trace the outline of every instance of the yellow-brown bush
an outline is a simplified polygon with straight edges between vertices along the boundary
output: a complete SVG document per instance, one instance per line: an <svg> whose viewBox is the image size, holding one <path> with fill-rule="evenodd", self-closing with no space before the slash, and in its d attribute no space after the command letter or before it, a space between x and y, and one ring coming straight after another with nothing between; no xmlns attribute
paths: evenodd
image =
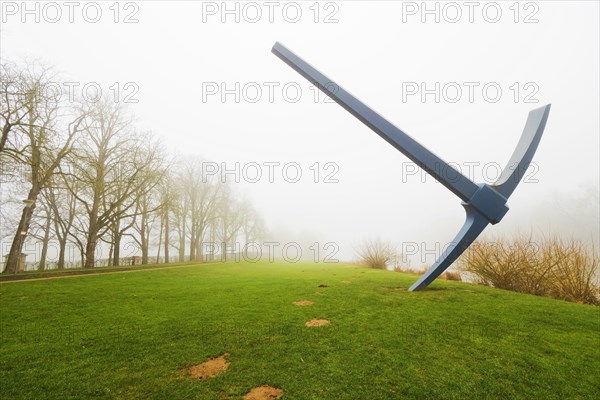
<svg viewBox="0 0 600 400"><path fill-rule="evenodd" d="M408 267L394 266L394 272L399 272L420 275L424 274L430 267L424 267L419 269ZM446 280L459 281L463 281L459 271L447 271L439 276L439 279Z"/></svg>
<svg viewBox="0 0 600 400"><path fill-rule="evenodd" d="M573 239L565 241L555 237L532 242L531 237L517 236L510 240L504 239L489 241L477 241L468 248L458 261L459 269L473 276L476 283L531 294L582 303L600 305L600 289L598 285L598 276L599 256L594 247L587 246L582 242Z"/></svg>
<svg viewBox="0 0 600 400"><path fill-rule="evenodd" d="M460 272L456 271L447 271L443 274L442 275L442 279L450 280L455 281L462 281L462 276L461 278Z"/></svg>
<svg viewBox="0 0 600 400"><path fill-rule="evenodd" d="M381 269L386 269L388 265L393 259L397 257L396 250L392 244L381 240L378 238L376 239L367 239L360 245L356 251L359 263L370 268Z"/></svg>

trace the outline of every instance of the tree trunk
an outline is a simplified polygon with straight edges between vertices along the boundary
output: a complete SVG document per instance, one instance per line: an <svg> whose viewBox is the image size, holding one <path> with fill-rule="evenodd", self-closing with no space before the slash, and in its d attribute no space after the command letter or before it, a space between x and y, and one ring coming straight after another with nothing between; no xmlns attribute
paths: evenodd
<svg viewBox="0 0 600 400"><path fill-rule="evenodd" d="M165 238L164 249L165 263L169 263L169 221L168 208L165 213Z"/></svg>
<svg viewBox="0 0 600 400"><path fill-rule="evenodd" d="M147 218L147 213L145 209L141 216L141 229L140 236L142 256L142 264L148 264L148 241L149 241L147 237L148 233L146 228Z"/></svg>
<svg viewBox="0 0 600 400"><path fill-rule="evenodd" d="M216 228L215 223L212 223L210 229L209 244L210 242L211 248L211 253L208 259L208 260L213 261L214 261L215 257L216 233Z"/></svg>
<svg viewBox="0 0 600 400"><path fill-rule="evenodd" d="M221 244L222 246L221 253L222 257L222 261L227 261L227 241L225 240L223 240Z"/></svg>
<svg viewBox="0 0 600 400"><path fill-rule="evenodd" d="M38 194L34 187L29 191L28 201L33 201L33 205L24 207L17 230L16 231L6 263L3 273L8 274L14 274L18 271L21 258L21 255L26 234L28 231L35 206L35 202ZM25 231L25 235L21 233Z"/></svg>
<svg viewBox="0 0 600 400"><path fill-rule="evenodd" d="M183 228L180 235L179 240L180 244L179 245L179 262L184 262L185 260L185 219L183 222Z"/></svg>
<svg viewBox="0 0 600 400"><path fill-rule="evenodd" d="M80 243L79 247L80 251L81 263L81 267L85 267L85 249L82 243L81 245Z"/></svg>
<svg viewBox="0 0 600 400"><path fill-rule="evenodd" d="M4 149L7 141L8 135L12 127L12 124L6 122L2 130L2 133L0 139L0 151L1 153Z"/></svg>
<svg viewBox="0 0 600 400"><path fill-rule="evenodd" d="M203 247L205 240L204 240L207 233L208 224L204 218L203 217L203 221L200 226L199 231L199 236L197 242L197 256L199 261L201 262L205 262L204 248Z"/></svg>
<svg viewBox="0 0 600 400"><path fill-rule="evenodd" d="M109 247L109 254L107 263L109 267L114 265L113 261L114 243L115 242L112 242Z"/></svg>
<svg viewBox="0 0 600 400"><path fill-rule="evenodd" d="M95 224L90 226L90 230L88 234L86 247L85 248L85 259L84 268L91 268L95 267L95 254L97 242L97 234Z"/></svg>
<svg viewBox="0 0 600 400"><path fill-rule="evenodd" d="M204 262L204 258L202 246L203 245L203 241L202 240L198 240L197 243L197 248L196 253L197 251L197 257L200 262Z"/></svg>
<svg viewBox="0 0 600 400"><path fill-rule="evenodd" d="M196 236L196 227L194 223L192 223L192 225L190 237L190 253L189 261L195 261L196 257L196 253L195 252L196 248L195 244Z"/></svg>
<svg viewBox="0 0 600 400"><path fill-rule="evenodd" d="M160 228L158 238L159 238L159 242L157 247L156 264L160 263L160 256L162 248L162 238L163 238L162 234L164 227L164 222L161 217Z"/></svg>
<svg viewBox="0 0 600 400"><path fill-rule="evenodd" d="M59 254L57 268L60 269L64 269L65 260L66 244L66 239L65 239L60 240L59 238Z"/></svg>
<svg viewBox="0 0 600 400"><path fill-rule="evenodd" d="M141 242L143 243L142 248L142 262L140 262L144 265L148 264L149 255L147 239L146 241L145 239Z"/></svg>
<svg viewBox="0 0 600 400"><path fill-rule="evenodd" d="M113 247L113 266L117 266L121 265L120 260L120 245L122 237L122 235L120 232L116 232Z"/></svg>
<svg viewBox="0 0 600 400"><path fill-rule="evenodd" d="M38 269L42 272L46 267L46 261L49 242L50 231L51 223L51 219L48 211L47 215L47 219L46 223L44 236L42 242L42 247Z"/></svg>

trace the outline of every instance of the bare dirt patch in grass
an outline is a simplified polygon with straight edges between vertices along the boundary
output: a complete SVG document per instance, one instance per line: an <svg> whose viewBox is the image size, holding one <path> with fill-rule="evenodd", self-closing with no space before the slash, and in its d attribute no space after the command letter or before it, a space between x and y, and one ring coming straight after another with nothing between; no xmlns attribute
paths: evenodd
<svg viewBox="0 0 600 400"><path fill-rule="evenodd" d="M325 296L325 293L321 292L316 292L313 294L321 296Z"/></svg>
<svg viewBox="0 0 600 400"><path fill-rule="evenodd" d="M189 367L189 377L195 379L204 379L214 377L221 374L227 370L230 364L225 358L230 354L226 353L216 358L211 359L200 364Z"/></svg>
<svg viewBox="0 0 600 400"><path fill-rule="evenodd" d="M300 300L302 301L297 301L293 302L294 305L301 306L310 306L314 304L314 302L307 300Z"/></svg>
<svg viewBox="0 0 600 400"><path fill-rule="evenodd" d="M317 287L322 288L326 288L330 286L323 284L321 284Z"/></svg>
<svg viewBox="0 0 600 400"><path fill-rule="evenodd" d="M258 387L254 388L242 398L245 400L273 400L281 398L283 394L283 390L265 385Z"/></svg>
<svg viewBox="0 0 600 400"><path fill-rule="evenodd" d="M325 319L312 319L308 321L304 324L308 327L319 327L324 326L330 324L330 321Z"/></svg>

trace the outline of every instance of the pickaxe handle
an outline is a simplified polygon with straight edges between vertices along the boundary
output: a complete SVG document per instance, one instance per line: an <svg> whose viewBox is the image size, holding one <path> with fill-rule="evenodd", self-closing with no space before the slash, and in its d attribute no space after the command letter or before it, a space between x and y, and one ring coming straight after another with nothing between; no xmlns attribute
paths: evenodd
<svg viewBox="0 0 600 400"><path fill-rule="evenodd" d="M277 41L272 49L273 53L312 83L385 140L419 166L430 174L451 191L464 201L468 201L479 188L476 184L450 166L439 157L359 100Z"/></svg>

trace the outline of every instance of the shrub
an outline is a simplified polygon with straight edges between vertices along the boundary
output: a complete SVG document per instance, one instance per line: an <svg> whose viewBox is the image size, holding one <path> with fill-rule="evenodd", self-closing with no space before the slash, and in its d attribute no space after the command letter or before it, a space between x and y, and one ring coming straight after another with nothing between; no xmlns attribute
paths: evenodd
<svg viewBox="0 0 600 400"><path fill-rule="evenodd" d="M598 286L597 276L599 263L599 258L598 254L593 247L591 249L587 248L580 242L572 241L566 244L553 241L551 251L555 254L555 258L563 260L552 269L552 279L555 284L550 288L549 293L552 297L556 298L581 303L600 305L600 289Z"/></svg>
<svg viewBox="0 0 600 400"><path fill-rule="evenodd" d="M417 275L421 275L427 271L429 269L425 267L420 269L411 268L411 267L396 266L395 268L394 266L394 272L399 272L413 274Z"/></svg>
<svg viewBox="0 0 600 400"><path fill-rule="evenodd" d="M396 257L396 251L393 245L388 242L385 242L380 239L368 239L363 242L356 251L359 259L360 263L370 268L381 269L386 269L389 262Z"/></svg>
<svg viewBox="0 0 600 400"><path fill-rule="evenodd" d="M476 283L519 292L590 304L600 304L600 292L597 281L597 273L599 258L594 247L590 248L583 243L575 240L565 241L555 238L534 242L528 237L517 236L511 240L501 239L493 241L477 241L468 248L458 261L460 270L472 275Z"/></svg>
<svg viewBox="0 0 600 400"><path fill-rule="evenodd" d="M454 281L462 281L462 278L460 272L456 271L447 271L441 276L443 280L444 279Z"/></svg>

